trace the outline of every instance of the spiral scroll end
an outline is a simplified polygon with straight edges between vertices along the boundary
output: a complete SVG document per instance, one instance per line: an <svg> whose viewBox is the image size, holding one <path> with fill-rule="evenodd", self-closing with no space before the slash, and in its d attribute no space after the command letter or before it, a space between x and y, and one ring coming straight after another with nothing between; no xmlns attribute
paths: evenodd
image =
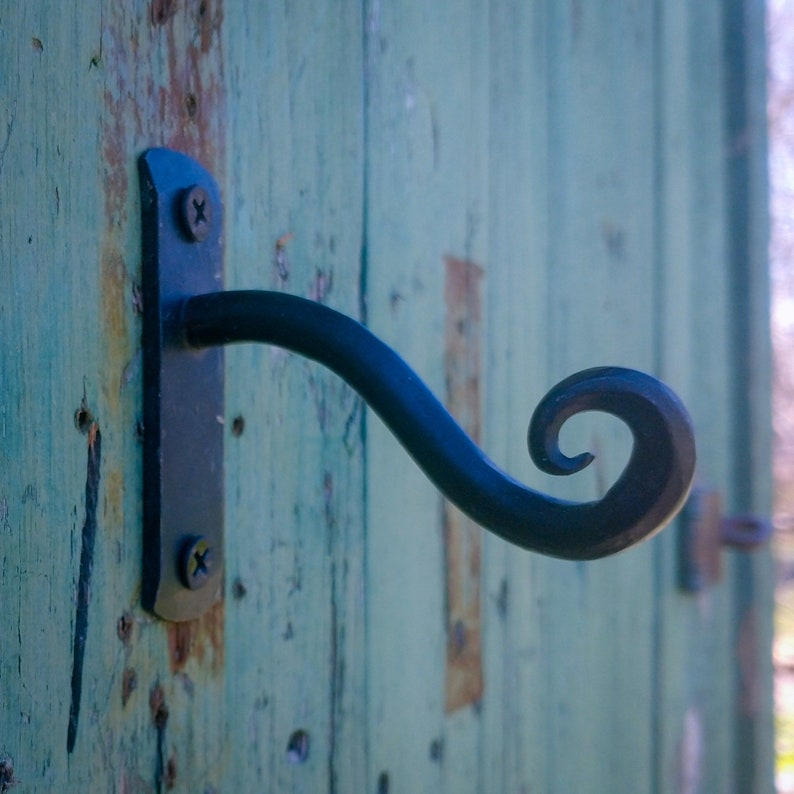
<svg viewBox="0 0 794 794"><path fill-rule="evenodd" d="M581 470L595 458L588 452L569 459L559 451L559 435L562 425L574 414L587 411L600 411L614 415L627 424L632 433L634 441L631 457L619 479L599 501L581 505L584 529L574 557L569 548L563 557L591 559L621 550L656 532L672 519L681 507L691 486L696 464L696 450L691 420L683 404L665 384L648 374L617 367L599 367L576 373L555 386L541 401L532 417L528 432L528 444L531 457L542 471L553 474L570 474ZM573 509L569 506L566 513L566 523L571 524Z"/></svg>
<svg viewBox="0 0 794 794"><path fill-rule="evenodd" d="M589 452L584 452L572 457L566 455L560 450L559 439L561 427L570 416L582 409L580 404L570 405L570 395L565 390L570 378L558 385L548 393L537 407L531 419L527 433L527 444L530 456L537 467L545 473L557 476L565 476L577 473L586 468L596 457Z"/></svg>
<svg viewBox="0 0 794 794"><path fill-rule="evenodd" d="M579 472L586 468L596 457L587 451L573 457L569 457L562 453L559 447L559 439L556 431L544 433L541 441L534 439L531 430L528 434L528 446L531 457L536 466L543 472L554 475L571 475Z"/></svg>

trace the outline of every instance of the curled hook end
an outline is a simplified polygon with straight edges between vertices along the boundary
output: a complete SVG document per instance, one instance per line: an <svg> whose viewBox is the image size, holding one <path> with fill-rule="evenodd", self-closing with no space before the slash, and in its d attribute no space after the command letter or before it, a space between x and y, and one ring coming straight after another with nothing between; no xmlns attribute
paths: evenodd
<svg viewBox="0 0 794 794"><path fill-rule="evenodd" d="M565 476L580 472L592 463L596 456L586 451L573 457L569 457L560 452L558 434L554 431L543 433L542 446L537 446L538 442L527 439L530 453L534 462L540 470L548 474Z"/></svg>
<svg viewBox="0 0 794 794"><path fill-rule="evenodd" d="M555 386L538 405L531 420L527 437L530 454L536 465L547 474L566 475L581 471L595 458L588 451L569 458L559 450L559 435L562 425L574 414L587 411L599 411L615 415L629 426L634 439L631 457L622 475L601 500L566 508L567 520L574 537L549 553L570 558L591 559L616 552L654 534L672 520L685 501L694 477L696 457L694 434L690 417L678 397L663 383L654 377L635 370L613 367L599 367L576 373Z"/></svg>

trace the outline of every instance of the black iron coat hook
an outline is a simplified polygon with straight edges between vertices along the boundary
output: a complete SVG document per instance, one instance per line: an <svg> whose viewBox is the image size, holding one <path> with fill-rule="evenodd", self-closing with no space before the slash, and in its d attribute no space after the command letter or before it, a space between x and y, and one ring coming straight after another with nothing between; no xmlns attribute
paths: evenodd
<svg viewBox="0 0 794 794"><path fill-rule="evenodd" d="M440 491L479 524L518 546L548 555L577 560L593 559L620 551L662 528L682 506L692 482L696 459L692 426L685 408L668 387L648 374L616 367L593 368L571 376L552 389L535 410L528 431L529 452L538 467L551 474L571 474L586 467L594 457L588 453L566 458L558 447L559 429L570 416L583 411L603 411L621 418L633 431L634 447L625 471L601 500L576 504L541 494L512 479L485 456L404 361L361 324L321 304L281 293L262 291L222 291L222 231L220 191L210 174L186 155L154 148L140 158L143 233L145 398L144 403L144 605L167 619L182 620L198 616L215 600L221 581L223 546L223 345L236 342L259 342L280 346L322 363L346 380L383 420Z"/></svg>

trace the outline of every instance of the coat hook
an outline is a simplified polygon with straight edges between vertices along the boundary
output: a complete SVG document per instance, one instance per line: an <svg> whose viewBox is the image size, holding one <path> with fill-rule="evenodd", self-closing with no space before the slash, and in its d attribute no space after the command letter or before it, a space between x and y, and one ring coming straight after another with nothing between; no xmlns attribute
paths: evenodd
<svg viewBox="0 0 794 794"><path fill-rule="evenodd" d="M587 410L614 414L630 427L634 440L632 454L622 474L601 500L579 503L560 500L532 490L506 474L481 451L398 354L358 322L319 303L282 293L265 291L222 291L221 195L212 177L190 157L164 149L151 149L140 160L143 229L145 394L144 405L144 605L163 617L181 621L202 613L217 595L222 567L223 461L222 409L223 345L252 341L279 346L324 364L348 382L380 417L441 492L480 525L522 548L565 559L589 560L615 553L655 533L673 518L687 498L694 472L696 455L692 425L685 407L668 387L650 375L620 367L598 367L574 374L555 386L536 407L528 429L528 447L535 464L546 473L566 475L582 470L594 459L588 452L569 458L559 450L559 430L568 417ZM195 586L184 571L186 563L201 569L200 586ZM200 559L190 552L200 547Z"/></svg>

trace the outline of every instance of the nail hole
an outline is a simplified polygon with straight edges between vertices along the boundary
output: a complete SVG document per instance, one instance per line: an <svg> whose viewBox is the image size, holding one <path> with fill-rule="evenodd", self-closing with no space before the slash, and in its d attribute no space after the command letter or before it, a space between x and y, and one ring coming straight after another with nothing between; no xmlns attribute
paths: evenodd
<svg viewBox="0 0 794 794"><path fill-rule="evenodd" d="M387 772L383 771L379 775L377 783L377 794L388 794L390 785L389 782L389 776Z"/></svg>
<svg viewBox="0 0 794 794"><path fill-rule="evenodd" d="M431 741L429 753L431 761L436 762L440 762L443 757L443 739L438 738Z"/></svg>
<svg viewBox="0 0 794 794"><path fill-rule="evenodd" d="M240 578L236 578L232 585L232 595L235 600L240 600L246 596L248 590Z"/></svg>
<svg viewBox="0 0 794 794"><path fill-rule="evenodd" d="M117 622L117 635L122 642L126 644L130 642L134 627L134 620L131 614L127 612L124 612Z"/></svg>
<svg viewBox="0 0 794 794"><path fill-rule="evenodd" d="M194 93L188 93L185 98L185 107L187 114L190 119L194 119L196 115L197 111L197 99Z"/></svg>
<svg viewBox="0 0 794 794"><path fill-rule="evenodd" d="M292 733L287 744L287 760L292 764L302 764L307 760L309 752L309 737L307 731L300 729Z"/></svg>
<svg viewBox="0 0 794 794"><path fill-rule="evenodd" d="M153 0L151 7L151 20L153 25L157 26L162 25L176 13L176 8L177 4L176 0Z"/></svg>
<svg viewBox="0 0 794 794"><path fill-rule="evenodd" d="M175 755L172 754L169 758L166 764L166 767L163 773L162 780L166 790L173 790L176 784L177 774L177 764Z"/></svg>
<svg viewBox="0 0 794 794"><path fill-rule="evenodd" d="M137 688L137 672L132 668L126 668L124 671L122 681L122 706L126 706L132 694Z"/></svg>
<svg viewBox="0 0 794 794"><path fill-rule="evenodd" d="M87 434L89 431L94 421L94 416L85 403L84 401L75 413L74 419L76 428L83 434Z"/></svg>
<svg viewBox="0 0 794 794"><path fill-rule="evenodd" d="M157 730L164 730L168 721L169 715L169 710L165 702L165 698L164 691L158 683L152 690L150 694L150 711L152 722Z"/></svg>
<svg viewBox="0 0 794 794"><path fill-rule="evenodd" d="M238 439L243 433L245 428L245 420L242 415L238 415L233 419L232 426L232 435Z"/></svg>

